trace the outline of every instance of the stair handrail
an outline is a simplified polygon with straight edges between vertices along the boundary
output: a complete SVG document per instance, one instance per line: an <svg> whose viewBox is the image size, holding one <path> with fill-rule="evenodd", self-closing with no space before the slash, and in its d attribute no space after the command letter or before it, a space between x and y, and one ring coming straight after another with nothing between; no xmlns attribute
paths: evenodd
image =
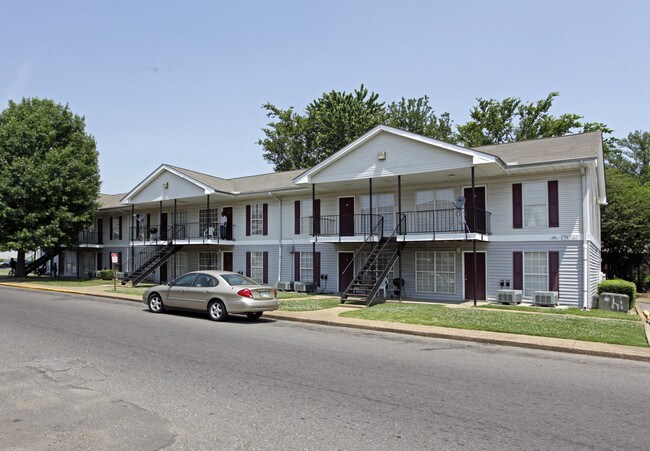
<svg viewBox="0 0 650 451"><path fill-rule="evenodd" d="M365 237L364 241L360 247L355 252L351 261L346 266L342 272L342 274L346 272L350 267L350 265L353 265L359 254L363 251L367 244L375 242L370 239L376 235L380 240L383 236L383 216L379 216L380 219L378 221L371 231L370 234Z"/></svg>

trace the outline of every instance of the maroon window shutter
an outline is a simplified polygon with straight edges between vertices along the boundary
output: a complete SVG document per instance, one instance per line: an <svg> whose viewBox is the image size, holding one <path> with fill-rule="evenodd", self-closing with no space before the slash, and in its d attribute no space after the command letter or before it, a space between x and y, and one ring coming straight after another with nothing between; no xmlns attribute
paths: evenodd
<svg viewBox="0 0 650 451"><path fill-rule="evenodd" d="M316 286L320 287L320 276L321 272L320 259L320 252L315 252L313 256L313 260L314 276L316 284Z"/></svg>
<svg viewBox="0 0 650 451"><path fill-rule="evenodd" d="M114 217L111 216L109 220L109 240L113 240L113 223Z"/></svg>
<svg viewBox="0 0 650 451"><path fill-rule="evenodd" d="M549 283L549 291L554 291L559 292L559 252L555 251L548 252L548 261Z"/></svg>
<svg viewBox="0 0 650 451"><path fill-rule="evenodd" d="M548 207L549 227L559 227L559 220L558 183L557 179L552 181L548 181Z"/></svg>
<svg viewBox="0 0 650 451"><path fill-rule="evenodd" d="M251 207L250 205L246 205L246 236L250 236L251 234Z"/></svg>
<svg viewBox="0 0 650 451"><path fill-rule="evenodd" d="M300 264L300 253L295 251L294 256L294 275L295 281L300 281L300 275L301 271Z"/></svg>
<svg viewBox="0 0 650 451"><path fill-rule="evenodd" d="M263 235L268 235L268 204L264 202L263 207Z"/></svg>
<svg viewBox="0 0 650 451"><path fill-rule="evenodd" d="M300 234L301 224L301 204L299 200L294 201L294 232L296 235Z"/></svg>
<svg viewBox="0 0 650 451"><path fill-rule="evenodd" d="M266 252L263 252L263 282L264 284L268 284L268 252L264 251Z"/></svg>
<svg viewBox="0 0 650 451"><path fill-rule="evenodd" d="M513 252L513 289L519 290L523 290L523 252Z"/></svg>
<svg viewBox="0 0 650 451"><path fill-rule="evenodd" d="M246 252L246 276L249 277L251 276L251 252Z"/></svg>
<svg viewBox="0 0 650 451"><path fill-rule="evenodd" d="M522 196L522 184L513 184L512 187L513 216L513 228L523 228L523 219Z"/></svg>
<svg viewBox="0 0 650 451"><path fill-rule="evenodd" d="M318 235L321 231L320 230L320 199L315 199L314 202L313 206L314 212L313 211L314 230L314 234Z"/></svg>
<svg viewBox="0 0 650 451"><path fill-rule="evenodd" d="M117 268L118 266L118 271L122 271L122 252L118 252L118 263Z"/></svg>
<svg viewBox="0 0 650 451"><path fill-rule="evenodd" d="M119 235L119 240L122 240L122 216L119 216Z"/></svg>
<svg viewBox="0 0 650 451"><path fill-rule="evenodd" d="M150 228L151 220L151 215L148 213L147 212L146 219L146 224L147 232L148 234L148 229Z"/></svg>

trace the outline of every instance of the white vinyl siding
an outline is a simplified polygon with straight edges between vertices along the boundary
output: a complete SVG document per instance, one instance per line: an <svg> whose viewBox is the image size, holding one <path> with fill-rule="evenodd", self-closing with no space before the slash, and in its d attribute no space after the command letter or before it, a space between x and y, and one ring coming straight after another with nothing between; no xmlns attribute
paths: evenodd
<svg viewBox="0 0 650 451"><path fill-rule="evenodd" d="M532 299L534 291L548 291L548 252L524 252L523 272L524 284L524 297Z"/></svg>
<svg viewBox="0 0 650 451"><path fill-rule="evenodd" d="M538 227L547 227L548 223L548 210L547 203L548 199L547 190L547 181L523 182L523 192L522 196L523 206L524 223L523 224L525 228Z"/></svg>
<svg viewBox="0 0 650 451"><path fill-rule="evenodd" d="M426 293L440 293L451 294L455 293L455 252L437 252L425 251L415 253L416 259L415 265L416 283L416 291Z"/></svg>
<svg viewBox="0 0 650 451"><path fill-rule="evenodd" d="M263 281L264 267L263 252L251 252L251 278L261 284Z"/></svg>
<svg viewBox="0 0 650 451"><path fill-rule="evenodd" d="M250 221L251 235L263 235L263 204L258 203L256 204L251 204L250 212L251 210Z"/></svg>

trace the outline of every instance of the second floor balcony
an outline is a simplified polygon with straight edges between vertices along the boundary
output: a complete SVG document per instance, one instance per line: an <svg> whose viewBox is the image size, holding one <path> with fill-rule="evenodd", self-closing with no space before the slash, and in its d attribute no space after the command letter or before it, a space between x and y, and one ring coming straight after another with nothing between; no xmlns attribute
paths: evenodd
<svg viewBox="0 0 650 451"><path fill-rule="evenodd" d="M467 207L460 209L447 209L412 211L405 211L401 213L404 219L401 228L397 231L398 235L430 240L458 239L458 235L463 235L466 240L477 235L491 235L491 213L479 208ZM384 236L390 235L399 222L399 213L393 215L365 214L341 215L322 215L316 218L316 222L312 216L301 218L302 232L318 237L338 239L349 237L364 239L370 235L377 234Z"/></svg>
<svg viewBox="0 0 650 451"><path fill-rule="evenodd" d="M219 222L213 222L209 223L203 222L195 222L193 223L181 223L173 225L160 224L150 224L147 226L138 226L130 228L130 240L135 244L154 244L162 242L173 242L177 244L192 244L229 242L233 240L232 235L232 227L227 227L222 231Z"/></svg>

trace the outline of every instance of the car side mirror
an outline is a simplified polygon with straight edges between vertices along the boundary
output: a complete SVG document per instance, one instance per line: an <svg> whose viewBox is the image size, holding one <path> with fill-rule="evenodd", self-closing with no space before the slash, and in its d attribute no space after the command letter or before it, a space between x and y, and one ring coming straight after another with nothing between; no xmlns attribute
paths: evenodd
<svg viewBox="0 0 650 451"><path fill-rule="evenodd" d="M166 284L169 286L174 286L174 281L170 281Z"/></svg>

